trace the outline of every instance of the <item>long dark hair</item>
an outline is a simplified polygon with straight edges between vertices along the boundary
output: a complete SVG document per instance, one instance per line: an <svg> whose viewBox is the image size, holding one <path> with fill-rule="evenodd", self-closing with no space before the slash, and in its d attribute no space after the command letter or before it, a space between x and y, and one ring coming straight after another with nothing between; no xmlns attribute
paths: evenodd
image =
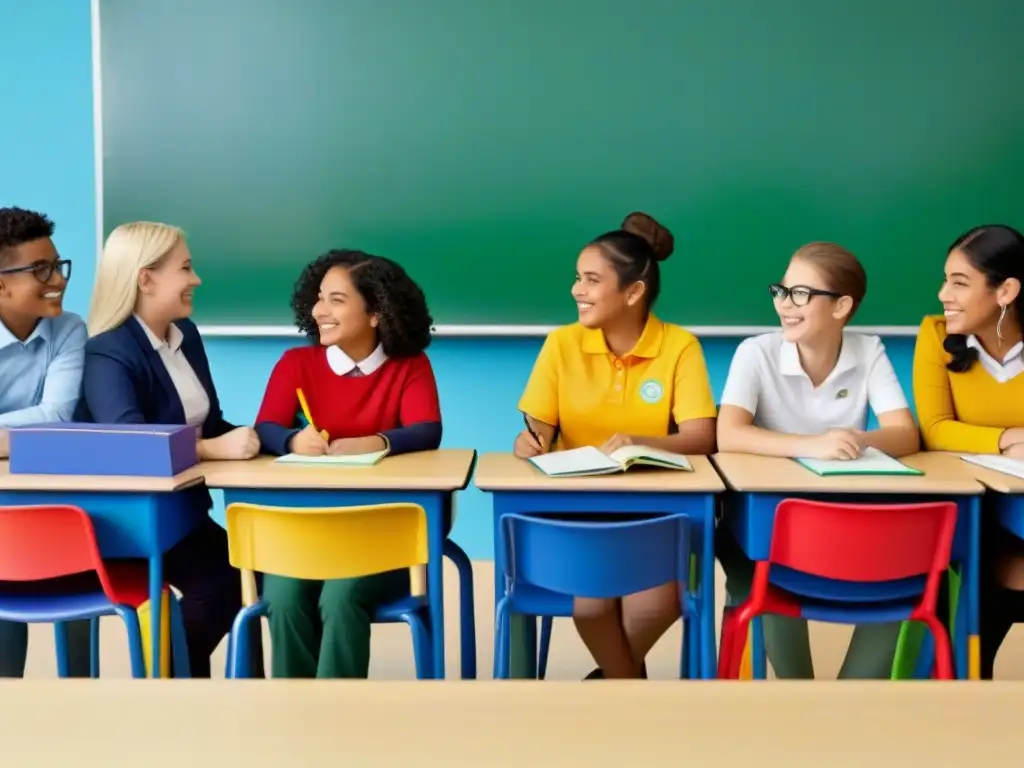
<svg viewBox="0 0 1024 768"><path fill-rule="evenodd" d="M1016 279L1024 285L1024 235L1007 225L984 225L973 228L960 236L949 247L947 253L958 250L965 255L973 267L983 274L989 287L995 289L1008 279ZM953 372L960 373L968 371L978 358L977 350L967 345L967 337L962 334L953 334L946 337L943 348L953 357L946 367ZM1017 322L1024 320L1024 289L1018 293L1014 303L1014 314Z"/></svg>

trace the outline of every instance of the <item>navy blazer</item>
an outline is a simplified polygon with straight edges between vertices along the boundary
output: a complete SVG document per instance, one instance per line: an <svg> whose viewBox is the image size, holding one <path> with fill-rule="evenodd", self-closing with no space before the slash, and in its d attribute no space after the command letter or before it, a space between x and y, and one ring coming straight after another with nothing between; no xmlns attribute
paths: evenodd
<svg viewBox="0 0 1024 768"><path fill-rule="evenodd" d="M165 366L145 331L134 317L129 317L121 326L93 337L86 342L82 394L73 419L77 422L112 424L186 424L184 408ZM224 419L211 374L202 339L195 324L186 319L175 322L183 337L181 350L206 392L210 402L209 414L202 427L202 438L215 438L236 428ZM203 489L207 510L212 504L208 493Z"/></svg>

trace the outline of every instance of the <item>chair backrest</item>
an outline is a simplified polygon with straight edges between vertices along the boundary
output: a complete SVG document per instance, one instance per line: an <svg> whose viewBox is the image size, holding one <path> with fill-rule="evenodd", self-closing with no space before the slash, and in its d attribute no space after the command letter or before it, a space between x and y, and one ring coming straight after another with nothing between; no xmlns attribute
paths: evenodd
<svg viewBox="0 0 1024 768"><path fill-rule="evenodd" d="M0 507L0 581L30 581L55 578L89 572L97 572L105 583L106 577L91 520L81 508L67 505L35 505L27 506Z"/></svg>
<svg viewBox="0 0 1024 768"><path fill-rule="evenodd" d="M509 514L502 517L506 587L514 589L515 583L525 583L554 592L581 597L606 598L623 596L673 581L686 582L689 573L690 531L688 520L682 516L672 515L621 522L571 521L524 515Z"/></svg>
<svg viewBox="0 0 1024 768"><path fill-rule="evenodd" d="M862 582L891 581L923 575L940 574L948 567L958 508L953 502L942 502L896 505L850 504L787 499L777 506L769 562L823 578Z"/></svg>
<svg viewBox="0 0 1024 768"><path fill-rule="evenodd" d="M299 579L320 580L348 578L425 565L428 558L426 514L421 506L407 503L325 508L276 507L233 502L226 510L230 563L243 571L255 571Z"/></svg>

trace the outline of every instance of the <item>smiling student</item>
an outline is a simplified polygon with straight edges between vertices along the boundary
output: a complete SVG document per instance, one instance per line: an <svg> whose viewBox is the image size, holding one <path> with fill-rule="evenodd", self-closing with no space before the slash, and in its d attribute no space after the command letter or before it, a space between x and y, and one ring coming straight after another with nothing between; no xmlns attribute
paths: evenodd
<svg viewBox="0 0 1024 768"><path fill-rule="evenodd" d="M15 207L0 208L0 459L7 458L9 451L8 429L39 424L70 421L79 398L86 338L85 324L79 316L63 311L63 297L71 272L71 261L60 257L53 243L54 223L43 214ZM23 677L29 638L27 624L0 621L0 677ZM89 621L68 622L68 647L71 677L88 677L90 673L89 650Z"/></svg>
<svg viewBox="0 0 1024 768"><path fill-rule="evenodd" d="M1006 225L987 225L973 228L956 239L947 251L944 280L939 295L944 315L924 318L916 343L913 373L914 395L926 447L930 450L983 454L1000 454L1024 460L1024 352L1021 321L1024 316L1024 235ZM987 515L983 515L980 621L980 658L982 679L992 679L994 663L999 648L1014 623L1024 621L1024 543Z"/></svg>
<svg viewBox="0 0 1024 768"><path fill-rule="evenodd" d="M845 330L866 295L867 277L860 263L848 250L831 243L815 242L804 246L793 255L782 281L769 287L783 330L743 340L734 355L721 401L717 434L719 450L774 456L850 460L870 446L898 458L919 451L919 435L904 394L880 338ZM806 620L767 615L763 621L767 654L779 678L814 678ZM889 678L900 624L858 625L839 677L843 678ZM727 592L736 599L746 599L753 575L753 563L743 554L731 533L722 526L717 533L718 554L727 575ZM866 430L870 409L880 424L875 430Z"/></svg>
<svg viewBox="0 0 1024 768"><path fill-rule="evenodd" d="M435 377L425 351L430 342L432 321L422 290L396 262L354 250L332 250L309 264L298 279L292 301L296 325L313 343L285 352L272 372L255 425L265 451L277 455L358 454L385 451L392 455L439 448L443 432ZM408 596L410 588L408 568L364 577L320 582L265 575L262 597L269 605L273 677L366 678L369 672L371 620L377 606ZM301 390L314 423L298 426L302 408L297 394Z"/></svg>
<svg viewBox="0 0 1024 768"><path fill-rule="evenodd" d="M91 337L86 346L82 396L75 421L110 424L177 424L197 427L197 452L201 460L241 460L255 457L260 446L253 428L235 426L224 419L200 333L191 320L194 290L201 285L182 231L164 224L139 222L116 227L107 239L98 268L88 326ZM229 629L241 605L240 573L229 564L226 532L207 515L197 527L163 556L167 580L182 592L181 608L187 637L192 677L210 677L210 656ZM212 506L212 498L204 484L184 490L188 502L205 514ZM263 676L256 652L251 676ZM259 632L254 632L253 642L260 643Z"/></svg>
<svg viewBox="0 0 1024 768"><path fill-rule="evenodd" d="M674 241L670 232L645 213L632 213L618 229L597 237L579 253L572 295L579 311L579 322L553 331L544 343L518 406L530 425L515 438L514 455L526 459L549 450L596 446L609 453L622 445L641 444L683 454L710 454L715 449L715 405L699 340L683 328L660 321L651 311L660 291L660 265L673 251ZM617 600L575 598L573 619L580 635L599 666L588 678L644 678L644 659L657 640L680 616L677 584L671 583ZM611 520L610 516L595 516L593 520Z"/></svg>

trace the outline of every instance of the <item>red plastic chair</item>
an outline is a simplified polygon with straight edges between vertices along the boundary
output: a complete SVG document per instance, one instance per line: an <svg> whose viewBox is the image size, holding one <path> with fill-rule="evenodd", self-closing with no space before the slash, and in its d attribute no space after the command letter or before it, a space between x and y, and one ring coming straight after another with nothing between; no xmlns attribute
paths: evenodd
<svg viewBox="0 0 1024 768"><path fill-rule="evenodd" d="M132 561L104 561L100 555L91 519L82 509L72 506L39 506L0 507L0 619L24 623L54 623L57 643L58 671L61 677L67 676L66 640L63 622L117 614L124 621L128 632L132 677L146 677L146 666L137 609L149 600L147 563ZM187 647L179 608L171 590L165 588L164 598L170 600L172 653L176 676L188 676ZM93 676L98 675L97 630L94 622L92 658Z"/></svg>
<svg viewBox="0 0 1024 768"><path fill-rule="evenodd" d="M957 517L956 503L949 502L899 505L861 505L786 499L777 507L769 560L756 562L750 597L723 622L718 677L738 680L750 620L765 613L847 623L883 622L904 620L924 622L936 639L935 678L954 679L950 637L935 612L941 578L948 567Z"/></svg>

